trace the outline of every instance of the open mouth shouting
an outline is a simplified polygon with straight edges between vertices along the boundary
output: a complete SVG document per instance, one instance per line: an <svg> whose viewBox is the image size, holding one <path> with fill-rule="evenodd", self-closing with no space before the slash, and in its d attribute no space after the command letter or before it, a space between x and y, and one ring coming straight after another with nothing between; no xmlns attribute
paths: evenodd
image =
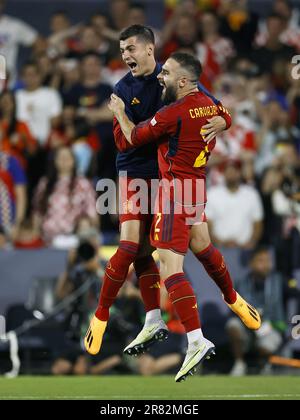
<svg viewBox="0 0 300 420"><path fill-rule="evenodd" d="M132 61L126 63L127 65L130 69L132 73L136 73L137 71L138 66L136 62Z"/></svg>

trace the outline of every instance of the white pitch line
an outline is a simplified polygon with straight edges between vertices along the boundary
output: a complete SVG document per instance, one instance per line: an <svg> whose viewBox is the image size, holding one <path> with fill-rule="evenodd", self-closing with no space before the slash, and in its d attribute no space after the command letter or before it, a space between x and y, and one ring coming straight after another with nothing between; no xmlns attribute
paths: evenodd
<svg viewBox="0 0 300 420"><path fill-rule="evenodd" d="M278 398L300 398L300 394L236 394L238 395L230 394L226 395L220 394L214 395L202 395L201 399L232 398L271 398L269 397ZM91 399L96 400L99 402L104 401L100 399L99 395L91 395L89 396L54 396L48 397L42 396L38 397L32 396L9 396L1 397L0 395L0 400L10 399L23 400L34 399L32 400L41 399L53 399L80 400ZM130 396L124 395L115 395L103 400L107 401L115 399L121 400L124 399L134 399L135 397L131 395ZM154 399L162 401L162 402L167 401L182 401L180 400L167 400L161 399L161 395L148 395L143 397L144 400ZM189 395L184 395L180 398L187 398L190 400L197 401L199 398L199 396L192 397Z"/></svg>

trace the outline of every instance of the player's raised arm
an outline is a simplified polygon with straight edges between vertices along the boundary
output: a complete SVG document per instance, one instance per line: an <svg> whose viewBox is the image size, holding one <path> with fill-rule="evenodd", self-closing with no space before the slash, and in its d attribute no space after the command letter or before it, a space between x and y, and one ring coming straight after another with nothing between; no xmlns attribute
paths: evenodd
<svg viewBox="0 0 300 420"><path fill-rule="evenodd" d="M122 99L115 94L112 94L109 102L108 107L114 114L114 133L117 146L120 151L124 151L131 147L131 134L132 130L135 126L128 117L125 112L125 104ZM121 129L122 135L120 132Z"/></svg>
<svg viewBox="0 0 300 420"><path fill-rule="evenodd" d="M125 139L120 136L120 140L117 148L121 151L125 151L133 147L134 147L156 141L168 133L169 122L162 116L165 113L159 112L152 118L140 123L136 126L130 121L125 112L125 105L121 98L112 93L109 105L109 109L113 112L115 117L114 124L119 124Z"/></svg>

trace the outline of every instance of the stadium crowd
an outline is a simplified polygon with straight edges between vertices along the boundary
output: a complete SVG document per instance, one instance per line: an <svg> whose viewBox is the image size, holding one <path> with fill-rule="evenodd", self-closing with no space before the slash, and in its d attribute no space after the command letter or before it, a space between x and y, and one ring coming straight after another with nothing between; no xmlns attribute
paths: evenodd
<svg viewBox="0 0 300 420"><path fill-rule="evenodd" d="M3 81L0 97L0 249L36 249L46 247L68 248L77 247L82 236L78 233L82 225L102 243L115 244L118 236L118 220L116 215L99 216L96 210L96 182L106 178L116 180L115 160L116 152L112 131L112 115L106 106L116 82L129 71L120 58L118 37L121 30L130 25L148 23L144 4L123 0L110 0L108 14L97 8L92 16L83 16L82 23L74 25L66 11L57 11L49 18L49 37L42 36L29 24L5 14L5 2L0 0L0 51L7 59L7 79ZM164 27L153 29L156 37L157 59L162 62L174 51L192 52L200 59L204 70L200 80L229 110L233 118L232 127L219 136L208 166L208 201L206 209L214 244L219 247L239 250L246 264L253 264L252 254L263 244L273 254L273 267L279 274L275 280L281 282L279 299L285 304L287 296L296 289L295 274L300 268L300 71L292 57L300 57L300 7L293 7L288 0L274 0L266 17L252 13L247 0L165 1ZM166 362L156 362L151 355L134 368L143 374L160 373ZM97 374L120 363L118 348L107 365L95 365L92 371ZM18 45L28 46L28 60L17 69ZM55 374L71 372L71 366L59 358L52 369ZM284 332L285 316L272 313L269 321L277 322L276 331ZM236 374L245 372L241 352L235 346ZM75 373L87 372L85 365L80 358L74 368ZM174 365L179 363L176 345L172 353ZM231 324L231 340L235 340L238 333ZM125 291L130 297L138 295L135 289ZM131 331L127 318L124 322L124 331ZM270 271L262 269L261 277L268 278ZM175 325L173 334L182 334L180 328ZM271 350L275 350L281 344L278 338ZM60 286L58 295L62 298L65 294ZM274 295L268 291L269 304ZM259 295L262 286L257 287Z"/></svg>

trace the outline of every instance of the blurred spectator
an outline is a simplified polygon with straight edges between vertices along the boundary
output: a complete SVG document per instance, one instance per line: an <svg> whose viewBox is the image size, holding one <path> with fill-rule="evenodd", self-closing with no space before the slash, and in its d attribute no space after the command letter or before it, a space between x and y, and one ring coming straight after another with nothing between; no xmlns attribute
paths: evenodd
<svg viewBox="0 0 300 420"><path fill-rule="evenodd" d="M63 114L63 118L61 123L56 129L51 132L47 146L52 149L55 149L61 146L70 146L74 154L76 160L77 172L78 175L85 175L92 178L96 169L92 166L95 166L95 160L93 152L93 149L98 150L99 146L99 139L96 132L92 130L85 119L79 117L68 119L67 109Z"/></svg>
<svg viewBox="0 0 300 420"><path fill-rule="evenodd" d="M287 146L291 151L286 150L285 152L290 154L288 161L283 170L281 185L272 193L272 201L274 213L282 218L282 231L280 232L282 245L279 250L279 262L280 268L284 271L286 275L292 278L295 270L300 268L300 161L297 155L294 147L291 145Z"/></svg>
<svg viewBox="0 0 300 420"><path fill-rule="evenodd" d="M79 51L71 51L66 57L80 59L85 57L85 55L89 53L93 53L99 56L103 64L107 64L114 55L116 51L116 44L111 41L104 36L103 32L97 30L92 26L86 26L81 29L79 40Z"/></svg>
<svg viewBox="0 0 300 420"><path fill-rule="evenodd" d="M40 181L34 200L34 212L36 223L42 228L42 236L47 244L51 244L57 235L69 235L73 233L77 222L83 215L89 216L97 227L98 221L96 210L96 206L95 193L93 187L87 179L76 175L76 168L75 159L70 149L65 147L55 150L53 159L50 163L48 176Z"/></svg>
<svg viewBox="0 0 300 420"><path fill-rule="evenodd" d="M57 75L59 75L59 80L57 80L57 85L55 86L58 90L64 102L71 89L80 82L80 70L79 61L76 59L60 59L56 64L56 68L55 70Z"/></svg>
<svg viewBox="0 0 300 420"><path fill-rule="evenodd" d="M219 21L217 15L211 11L207 11L201 16L199 20L202 39L205 45L209 46L213 53L215 59L223 71L227 68L228 61L233 58L236 54L234 46L231 40L220 35L219 26Z"/></svg>
<svg viewBox="0 0 300 420"><path fill-rule="evenodd" d="M82 26L83 25L79 24L72 26L67 12L62 10L58 10L51 15L50 20L50 34L47 40L47 53L51 59L59 57L64 56L70 51L79 51L79 43L78 36Z"/></svg>
<svg viewBox="0 0 300 420"><path fill-rule="evenodd" d="M170 33L171 37L169 40L164 37L164 44L162 47L161 58L164 62L170 55L170 54L179 49L195 54L203 65L203 72L200 79L203 84L209 89L212 89L212 84L216 77L220 72L220 68L212 50L208 45L199 41L197 25L195 18L186 13L179 16L174 20L173 33Z"/></svg>
<svg viewBox="0 0 300 420"><path fill-rule="evenodd" d="M225 185L213 187L208 190L208 194L206 212L213 242L218 246L233 247L239 247L246 250L252 250L257 244L260 239L262 233L263 211L261 200L256 189L251 186L242 184L240 162L236 161L228 161L225 171Z"/></svg>
<svg viewBox="0 0 300 420"><path fill-rule="evenodd" d="M200 12L199 3L199 1L189 0L165 0L165 16L168 22L173 19L182 14L186 13L195 18L199 16ZM215 4L220 0L211 0L210 3L215 3Z"/></svg>
<svg viewBox="0 0 300 420"><path fill-rule="evenodd" d="M111 87L102 82L101 74L102 68L101 61L98 55L93 53L89 53L82 59L81 66L81 82L73 87L66 99L66 104L73 107L79 116L87 119L92 126L102 122L112 121L112 115L107 106L108 101L112 92Z"/></svg>
<svg viewBox="0 0 300 420"><path fill-rule="evenodd" d="M41 53L36 55L35 58L35 62L38 66L39 72L41 78L41 82L42 86L48 86L53 88L57 88L58 86L58 81L55 79L59 78L57 72L56 74L55 61L50 58L45 51Z"/></svg>
<svg viewBox="0 0 300 420"><path fill-rule="evenodd" d="M272 258L267 248L261 247L255 251L251 260L248 274L243 278L238 280L235 284L236 290L249 302L259 310L263 321L261 328L257 331L253 332L249 330L236 318L231 318L228 322L226 326L232 348L234 359L234 365L231 372L232 376L241 376L247 374L247 365L245 359L245 354L249 350L251 345L258 351L261 367L265 367L269 357L278 350L283 340L282 335L286 327L286 319L283 304L283 295L284 281L281 274L273 270Z"/></svg>
<svg viewBox="0 0 300 420"><path fill-rule="evenodd" d="M5 57L9 79L10 86L13 86L17 75L17 62L19 45L31 47L39 42L39 37L37 32L30 26L26 23L13 17L3 14L6 2L5 0L0 0L0 49L0 54Z"/></svg>
<svg viewBox="0 0 300 420"><path fill-rule="evenodd" d="M52 366L52 373L55 374L102 374L122 364L122 353L126 343L128 334L131 330L132 326L125 318L123 313L124 305L121 312L115 305L111 309L111 318L103 342L100 354L91 358L87 353L82 350L80 342L87 327L90 318L96 306L102 279L105 262L100 259L98 255L98 249L93 246L89 241L81 243L75 251L70 252L67 270L60 277L56 289L56 294L59 299L63 299L80 290L81 288L82 292L78 298L67 308L65 321L66 329L66 336L65 349L54 362ZM127 300L127 306L133 303L131 299Z"/></svg>
<svg viewBox="0 0 300 420"><path fill-rule="evenodd" d="M17 119L17 114L15 97L13 93L6 90L1 93L0 100L0 150L4 151L16 157L19 161L24 169L27 169L28 165L28 158L36 152L38 146L37 142L31 133L26 123L23 122Z"/></svg>
<svg viewBox="0 0 300 420"><path fill-rule="evenodd" d="M146 8L144 4L136 2L132 2L134 3L131 3L129 9L128 26L135 25L147 25L147 21ZM159 30L150 26L154 34L155 38L155 42L156 48L160 48L161 44L161 34Z"/></svg>
<svg viewBox="0 0 300 420"><path fill-rule="evenodd" d="M274 12L280 15L288 21L288 27L292 29L300 29L300 13L299 8L293 6L291 1L289 0L274 0L272 7Z"/></svg>
<svg viewBox="0 0 300 420"><path fill-rule="evenodd" d="M90 24L93 28L97 34L98 34L106 39L116 43L117 48L118 47L119 41L119 31L112 29L110 23L109 18L103 11L99 10L98 10L91 15L90 20Z"/></svg>
<svg viewBox="0 0 300 420"><path fill-rule="evenodd" d="M289 105L289 109L290 113L291 121L295 128L296 126L298 130L298 131L296 135L297 139L297 147L299 154L300 152L300 86L299 79L293 78L291 69L292 65L288 70L288 74L290 74L290 86L287 94L287 98Z"/></svg>
<svg viewBox="0 0 300 420"><path fill-rule="evenodd" d="M262 72L271 73L273 68L276 61L282 60L286 62L291 62L292 57L296 54L296 50L292 47L285 45L281 42L280 37L285 27L285 21L281 16L276 14L272 14L267 17L267 31L268 31L265 44L261 47L254 50L251 55L252 59L258 66Z"/></svg>
<svg viewBox="0 0 300 420"><path fill-rule="evenodd" d="M82 59L81 66L81 83L73 87L65 99L66 107L72 111L74 115L85 119L88 125L97 132L99 142L94 151L100 150L98 156L98 177L114 178L115 174L115 150L114 141L112 135L112 115L107 106L112 90L110 86L102 82L102 67L100 58L95 54L89 53Z"/></svg>
<svg viewBox="0 0 300 420"><path fill-rule="evenodd" d="M17 91L16 95L17 109L17 117L28 124L31 131L42 147L44 146L50 133L51 127L57 125L62 111L62 106L61 99L57 91L51 88L41 86L41 76L37 64L33 63L26 63L22 70L22 76L25 87Z"/></svg>
<svg viewBox="0 0 300 420"><path fill-rule="evenodd" d="M53 247L57 249L71 250L77 248L81 242L88 242L93 245L96 250L101 247L102 241L102 237L97 226L95 226L95 221L88 216L84 215L85 216L80 217L76 224L73 234L68 236L60 235L56 236L53 241Z"/></svg>
<svg viewBox="0 0 300 420"><path fill-rule="evenodd" d="M274 0L272 7L272 13L279 15L282 19L284 23L284 27L280 34L280 40L283 44L287 45L292 46L300 51L300 14L299 10L295 7L293 8L291 3L287 0ZM265 46L268 35L268 30L266 20L262 20L259 25L259 32L256 38L256 44L259 46Z"/></svg>
<svg viewBox="0 0 300 420"><path fill-rule="evenodd" d="M88 322L90 312L97 301L97 296L99 292L99 284L100 266L98 256L94 247L88 243L83 243L75 250L69 253L67 269L59 278L56 288L56 295L59 300L62 300L80 288L87 284L86 290L67 308L65 316L66 317L65 326L66 333L63 353L57 357L52 366L52 374L59 375L72 373L75 374L86 374L88 369L88 357L84 352L80 345L82 325Z"/></svg>
<svg viewBox="0 0 300 420"><path fill-rule="evenodd" d="M255 177L254 164L257 150L256 141L256 135L254 129L250 127L245 118L236 118L235 111L230 110L232 118L233 124L231 128L225 132L221 133L218 138L209 166L210 169L209 176L210 185L216 185L224 183L224 170L228 159L237 160L241 161L242 172L245 183L250 184L254 183Z"/></svg>
<svg viewBox="0 0 300 420"><path fill-rule="evenodd" d="M119 32L126 28L128 25L129 27L128 20L129 14L130 0L112 0L109 2L110 16L111 23L112 29L113 29Z"/></svg>
<svg viewBox="0 0 300 420"><path fill-rule="evenodd" d="M10 238L14 239L21 223L25 216L27 203L26 194L26 181L25 174L20 164L16 158L6 153L0 151L0 226Z"/></svg>
<svg viewBox="0 0 300 420"><path fill-rule="evenodd" d="M7 235L2 227L0 225L0 251L7 250L11 249L11 244Z"/></svg>
<svg viewBox="0 0 300 420"><path fill-rule="evenodd" d="M263 243L272 246L275 250L280 246L282 239L282 224L280 218L275 214L272 201L273 192L280 188L283 178L283 174L279 167L274 165L266 169L262 176L260 180L260 192L263 204L264 212L265 216L264 221L264 229L261 241Z"/></svg>
<svg viewBox="0 0 300 420"><path fill-rule="evenodd" d="M248 5L248 0L221 0L221 5L218 11L220 18L220 24L221 22L220 30L222 35L232 40L238 55L247 56L251 52L258 25L258 16L249 10Z"/></svg>
<svg viewBox="0 0 300 420"><path fill-rule="evenodd" d="M34 225L33 221L29 219L25 219L20 225L16 236L14 240L14 248L19 249L37 249L45 247L45 244L41 237L40 230Z"/></svg>
<svg viewBox="0 0 300 420"><path fill-rule="evenodd" d="M281 145L294 142L294 133L289 120L288 105L284 97L275 94L269 96L263 109L260 116L261 120L261 125L257 135L257 142L258 152L255 163L256 172L261 175L264 170L270 166L271 166L280 150Z"/></svg>

